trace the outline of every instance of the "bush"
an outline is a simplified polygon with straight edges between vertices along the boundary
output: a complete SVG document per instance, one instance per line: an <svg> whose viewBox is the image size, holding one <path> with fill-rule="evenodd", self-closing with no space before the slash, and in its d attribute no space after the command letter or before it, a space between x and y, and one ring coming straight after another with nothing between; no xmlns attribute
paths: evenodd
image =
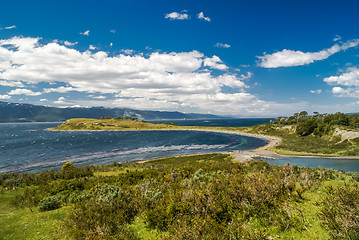
<svg viewBox="0 0 359 240"><path fill-rule="evenodd" d="M61 169L61 171L66 171L75 169L74 168L74 166L72 162L67 162L64 164L63 165Z"/></svg>
<svg viewBox="0 0 359 240"><path fill-rule="evenodd" d="M321 212L320 217L324 226L329 232L334 239L359 239L359 190L358 185L351 186L345 185L347 186L340 186L335 188L331 187L327 189L328 196L321 202L322 208Z"/></svg>
<svg viewBox="0 0 359 240"><path fill-rule="evenodd" d="M52 196L46 197L41 200L39 204L38 209L40 212L54 210L60 208L61 206L62 195L54 195L56 196Z"/></svg>

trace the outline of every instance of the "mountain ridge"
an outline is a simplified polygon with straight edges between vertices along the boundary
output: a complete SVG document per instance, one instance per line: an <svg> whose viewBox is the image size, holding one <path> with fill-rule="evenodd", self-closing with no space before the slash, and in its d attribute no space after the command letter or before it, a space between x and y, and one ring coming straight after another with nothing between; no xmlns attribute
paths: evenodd
<svg viewBox="0 0 359 240"><path fill-rule="evenodd" d="M113 117L127 117L125 116L135 117L141 120L167 120L190 119L224 119L230 117L226 117L209 114L189 113L183 113L176 111L161 111L139 110L128 108L116 108L94 107L84 108L86 107L62 108L45 106L22 103L15 103L0 101L0 122L60 122L72 118L100 118L104 116Z"/></svg>

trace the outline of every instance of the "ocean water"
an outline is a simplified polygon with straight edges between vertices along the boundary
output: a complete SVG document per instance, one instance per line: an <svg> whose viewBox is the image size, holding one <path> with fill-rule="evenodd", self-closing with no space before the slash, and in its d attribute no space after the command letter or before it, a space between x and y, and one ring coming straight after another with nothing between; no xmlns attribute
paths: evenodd
<svg viewBox="0 0 359 240"><path fill-rule="evenodd" d="M218 127L246 127L255 125L259 124L268 123L272 120L274 120L274 118L245 118L241 119L219 119L197 120L170 120L152 121L149 122L165 123L164 122L174 123L180 126L197 126Z"/></svg>
<svg viewBox="0 0 359 240"><path fill-rule="evenodd" d="M59 169L66 162L71 161L76 165L107 164L115 162L125 162L186 154L217 152L224 152L234 150L244 150L256 148L267 143L261 139L230 134L208 132L192 131L97 131L65 131L53 132L45 129L59 125L61 123L4 123L0 125L0 172L34 172L51 169Z"/></svg>
<svg viewBox="0 0 359 240"><path fill-rule="evenodd" d="M60 132L45 131L48 128L56 126L61 123L0 123L0 172L34 172L52 169L60 169L64 162L72 161L76 166L96 164L94 165L109 164L115 162L125 162L148 159L187 154L218 152L253 149L265 145L265 141L261 139L230 134L194 131L122 131L78 132L74 131ZM359 172L359 159L342 159L306 157L285 157L274 159L262 159L271 164L279 165L288 164L302 166L331 168L344 171ZM250 126L271 121L267 119L232 119L210 120L186 120L170 121L179 125L198 126Z"/></svg>

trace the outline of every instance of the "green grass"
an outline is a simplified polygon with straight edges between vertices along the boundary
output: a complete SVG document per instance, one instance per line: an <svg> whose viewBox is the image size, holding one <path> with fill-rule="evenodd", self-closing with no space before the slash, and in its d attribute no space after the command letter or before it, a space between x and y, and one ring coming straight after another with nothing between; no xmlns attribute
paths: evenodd
<svg viewBox="0 0 359 240"><path fill-rule="evenodd" d="M58 130L65 131L79 131L100 130L104 131L123 130L150 130L171 129L175 129L176 126L169 124L157 124L138 121L127 120L111 119L99 119L77 118L69 119L59 126L49 129L51 130L60 131Z"/></svg>
<svg viewBox="0 0 359 240"><path fill-rule="evenodd" d="M278 128L278 126L271 124L264 124L251 127L238 128L239 131L251 133L271 136L278 137L282 139L281 143L273 149L275 151L280 154L289 155L298 155L321 156L334 156L338 157L351 156L359 156L359 144L355 141L340 141L340 139L333 138L332 140L330 136L324 136L322 137L310 135L306 136L301 136L287 129Z"/></svg>
<svg viewBox="0 0 359 240"><path fill-rule="evenodd" d="M17 239L27 239L31 240L38 239L72 239L66 230L64 221L68 216L71 210L69 207L64 207L53 211L43 212L38 212L36 207L28 208L20 208L16 207L11 204L16 195L18 195L25 189L19 189L15 191L8 191L0 194L0 239L10 239L8 240Z"/></svg>
<svg viewBox="0 0 359 240"><path fill-rule="evenodd" d="M359 175L354 173L347 174L337 171L320 168L316 169L285 166L273 166L261 161L245 164L232 161L233 157L227 154L201 154L188 156L171 157L140 163L134 162L101 166L92 166L45 172L34 174L0 174L1 191L0 198L0 239L197 239L237 239L331 239L330 230L324 225L320 216L325 198L330 197L326 189L343 187L357 188L355 182L359 180ZM62 196L62 208L39 213L37 206L42 197L51 195Z"/></svg>

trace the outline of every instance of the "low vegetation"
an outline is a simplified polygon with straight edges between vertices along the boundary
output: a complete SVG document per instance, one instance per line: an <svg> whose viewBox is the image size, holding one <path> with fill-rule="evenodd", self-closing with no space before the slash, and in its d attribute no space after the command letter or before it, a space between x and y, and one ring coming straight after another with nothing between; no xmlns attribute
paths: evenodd
<svg viewBox="0 0 359 240"><path fill-rule="evenodd" d="M359 217L358 187L359 175L355 173L348 173L320 168L315 169L295 166L274 166L262 161L256 161L245 164L233 161L230 154L205 154L200 155L173 157L140 163L128 163L99 166L76 167L67 162L61 170L46 171L33 174L22 174L8 173L0 175L1 192L0 197L0 239L7 239L314 239L357 239L359 230L357 226Z"/></svg>
<svg viewBox="0 0 359 240"><path fill-rule="evenodd" d="M309 116L305 111L290 117L279 117L277 120L267 124L258 125L246 128L242 128L242 130L247 132L280 137L282 140L281 144L274 149L279 153L286 154L334 156L359 156L359 114L355 114L349 115L341 113L331 114L323 114L315 113L315 115Z"/></svg>
<svg viewBox="0 0 359 240"><path fill-rule="evenodd" d="M131 119L113 118L104 117L100 119L96 119L80 118L70 119L66 121L61 125L51 129L57 131L62 130L73 131L80 130L84 131L97 130L109 131L114 130L149 130L172 129L177 127L172 124L156 124L150 123L143 121L136 121L135 119Z"/></svg>

